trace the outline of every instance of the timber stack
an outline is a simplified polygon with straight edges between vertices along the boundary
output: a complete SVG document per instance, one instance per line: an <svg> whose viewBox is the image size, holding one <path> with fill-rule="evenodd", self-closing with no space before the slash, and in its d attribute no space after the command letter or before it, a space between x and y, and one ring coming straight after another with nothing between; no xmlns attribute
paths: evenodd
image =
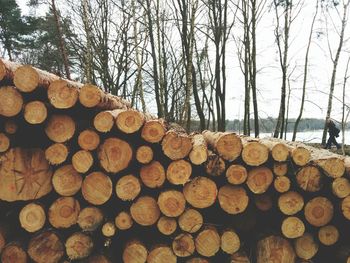
<svg viewBox="0 0 350 263"><path fill-rule="evenodd" d="M27 262L50 263L62 262L115 263L230 262L286 263L303 262L350 262L350 160L323 150L315 149L300 143L294 143L273 139L255 139L238 135L232 132L205 132L188 134L180 127L131 108L129 103L123 99L104 92L92 84L83 84L67 80L27 65L22 65L0 59L0 255L2 263L23 263Z"/></svg>

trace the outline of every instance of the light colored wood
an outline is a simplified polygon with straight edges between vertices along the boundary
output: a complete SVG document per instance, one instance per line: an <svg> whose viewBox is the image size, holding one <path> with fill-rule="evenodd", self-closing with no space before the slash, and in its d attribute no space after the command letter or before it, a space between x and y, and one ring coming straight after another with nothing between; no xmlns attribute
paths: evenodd
<svg viewBox="0 0 350 263"><path fill-rule="evenodd" d="M192 145L191 138L186 133L173 130L168 130L170 131L167 131L162 141L162 148L163 152L166 156L172 160L178 160L187 157L190 152L192 149Z"/></svg>
<svg viewBox="0 0 350 263"><path fill-rule="evenodd" d="M281 231L284 236L291 239L296 238L297 238L303 235L305 231L305 226L302 220L297 217L293 216L291 216L284 219L281 226Z"/></svg>
<svg viewBox="0 0 350 263"><path fill-rule="evenodd" d="M305 147L305 145L301 146L296 146L296 147L292 149L291 154L292 159L295 164L299 166L303 166L307 164L309 161L311 157L311 153Z"/></svg>
<svg viewBox="0 0 350 263"><path fill-rule="evenodd" d="M251 192L255 194L260 194L265 193L273 181L273 176L272 172L268 167L260 166L255 168L254 168L248 172L247 185Z"/></svg>
<svg viewBox="0 0 350 263"><path fill-rule="evenodd" d="M301 194L297 192L291 191L288 192L283 194L278 198L278 206L281 212L286 215L293 215L297 213L303 209L304 205L304 200Z"/></svg>
<svg viewBox="0 0 350 263"><path fill-rule="evenodd" d="M8 119L10 120L6 120L4 124L4 131L8 134L14 134L16 133L18 129L18 125L16 121L14 120Z"/></svg>
<svg viewBox="0 0 350 263"><path fill-rule="evenodd" d="M116 234L117 230L115 225L114 222L109 221L104 224L103 225L101 230L103 235L103 236L108 237L112 237Z"/></svg>
<svg viewBox="0 0 350 263"><path fill-rule="evenodd" d="M61 143L55 143L51 145L45 150L45 157L48 162L52 165L57 165L61 164L66 161L69 151L67 146Z"/></svg>
<svg viewBox="0 0 350 263"><path fill-rule="evenodd" d="M122 230L126 230L130 229L133 225L133 220L129 212L123 211L121 211L115 218L115 224L118 229Z"/></svg>
<svg viewBox="0 0 350 263"><path fill-rule="evenodd" d="M350 196L348 196L342 200L341 204L341 208L343 216L347 219L350 220Z"/></svg>
<svg viewBox="0 0 350 263"><path fill-rule="evenodd" d="M77 222L80 228L84 231L94 231L102 224L104 217L103 213L102 212L99 208L91 206L82 209L79 214Z"/></svg>
<svg viewBox="0 0 350 263"><path fill-rule="evenodd" d="M96 149L100 143L100 138L96 131L89 129L87 129L79 133L78 139L78 143L81 149L88 151L92 151Z"/></svg>
<svg viewBox="0 0 350 263"><path fill-rule="evenodd" d="M31 101L24 106L24 119L30 124L39 124L43 123L46 119L48 115L47 109L45 105L42 101Z"/></svg>
<svg viewBox="0 0 350 263"><path fill-rule="evenodd" d="M45 231L33 237L30 241L28 247L28 253L32 260L37 263L49 263L47 262L57 263L61 260L65 253L64 250L64 246L60 239L58 235L52 231Z"/></svg>
<svg viewBox="0 0 350 263"><path fill-rule="evenodd" d="M102 111L95 115L93 122L94 126L96 130L102 133L106 133L110 131L111 131L114 126L115 122L115 117L118 111L119 110L107 111Z"/></svg>
<svg viewBox="0 0 350 263"><path fill-rule="evenodd" d="M9 137L5 134L4 133L0 133L0 153L3 153L7 151L10 147L10 141Z"/></svg>
<svg viewBox="0 0 350 263"><path fill-rule="evenodd" d="M175 263L177 262L177 258L175 254L173 252L171 248L165 245L160 245L150 250L150 251L147 258L147 263Z"/></svg>
<svg viewBox="0 0 350 263"><path fill-rule="evenodd" d="M316 197L307 202L305 206L304 211L305 218L310 224L314 226L319 227L326 225L330 222L333 217L333 205L330 200L325 197Z"/></svg>
<svg viewBox="0 0 350 263"><path fill-rule="evenodd" d="M286 176L277 176L274 180L274 187L277 192L281 193L285 193L285 192L289 191L290 187L291 187L291 183L290 179Z"/></svg>
<svg viewBox="0 0 350 263"><path fill-rule="evenodd" d="M46 221L46 215L44 210L42 206L38 204L34 203L29 203L22 208L19 214L19 220L22 228L29 232L35 232L43 228L44 225Z"/></svg>
<svg viewBox="0 0 350 263"><path fill-rule="evenodd" d="M237 164L231 164L226 171L226 175L227 181L231 184L236 185L243 184L246 180L248 176L248 173L245 167L241 165Z"/></svg>
<svg viewBox="0 0 350 263"><path fill-rule="evenodd" d="M260 240L257 245L257 263L277 262L280 263L294 263L296 258L293 248L289 242L285 239L278 236L269 236Z"/></svg>
<svg viewBox="0 0 350 263"><path fill-rule="evenodd" d="M222 158L218 155L211 151L209 151L207 160L205 164L205 169L206 173L212 176L220 176L225 172L226 166L224 159Z"/></svg>
<svg viewBox="0 0 350 263"><path fill-rule="evenodd" d="M181 233L175 237L172 243L172 249L175 255L181 258L191 256L195 251L195 244L192 235L191 235L187 233Z"/></svg>
<svg viewBox="0 0 350 263"><path fill-rule="evenodd" d="M332 183L332 191L334 195L340 198L344 198L350 195L350 183L348 179L344 177L339 177L341 178L336 178Z"/></svg>
<svg viewBox="0 0 350 263"><path fill-rule="evenodd" d="M296 239L294 246L295 247L295 251L298 257L307 260L312 259L316 254L318 250L318 245L316 241L313 236L309 233L305 233L303 236Z"/></svg>
<svg viewBox="0 0 350 263"><path fill-rule="evenodd" d="M74 120L69 116L67 115L60 115L56 114L51 116L46 126L45 131L46 134L50 140L57 143L61 143L65 142L69 140L73 137L76 128Z"/></svg>
<svg viewBox="0 0 350 263"><path fill-rule="evenodd" d="M150 119L152 120L147 120L144 124L141 131L141 137L146 141L150 143L157 143L161 141L165 135L166 131L164 120L160 119Z"/></svg>
<svg viewBox="0 0 350 263"><path fill-rule="evenodd" d="M179 226L181 229L182 230L189 233L194 233L198 231L202 227L203 223L203 217L200 212L194 209L190 208L191 209L188 209L179 217L178 222Z"/></svg>
<svg viewBox="0 0 350 263"><path fill-rule="evenodd" d="M76 224L78 219L78 216L80 212L80 205L78 201L72 197L60 197L53 202L49 208L48 213L48 218L51 225L56 228L68 228Z"/></svg>
<svg viewBox="0 0 350 263"><path fill-rule="evenodd" d="M146 248L141 242L137 240L132 240L134 241L129 241L126 245L123 252L123 262L126 263L145 263L147 259L148 253L148 252Z"/></svg>
<svg viewBox="0 0 350 263"><path fill-rule="evenodd" d="M15 243L11 243L4 247L4 248L1 255L1 262L4 263L27 263L28 261L27 253L26 252L19 244Z"/></svg>
<svg viewBox="0 0 350 263"><path fill-rule="evenodd" d="M321 227L318 232L318 238L319 240L323 245L330 246L334 245L338 240L339 238L339 232L337 228L333 225L327 225L322 227Z"/></svg>
<svg viewBox="0 0 350 263"><path fill-rule="evenodd" d="M141 145L143 146L138 147L136 153L136 159L139 163L143 164L147 164L151 162L153 159L153 152L152 148L146 145Z"/></svg>
<svg viewBox="0 0 350 263"><path fill-rule="evenodd" d="M176 231L177 225L176 219L164 216L163 216L161 217L160 217L157 223L157 227L160 233L161 233L164 235L170 235L174 233Z"/></svg>
<svg viewBox="0 0 350 263"><path fill-rule="evenodd" d="M91 152L90 152L86 150L78 150L72 157L72 165L77 172L81 173L85 173L89 171L92 166L94 162L93 156L92 156Z"/></svg>
<svg viewBox="0 0 350 263"><path fill-rule="evenodd" d="M303 167L297 172L296 176L297 184L304 190L308 192L316 192L322 189L321 173L317 166L308 165Z"/></svg>
<svg viewBox="0 0 350 263"><path fill-rule="evenodd" d="M105 140L99 148L98 155L99 160L102 167L105 171L112 173L117 173L127 168L131 161L133 153L132 149L128 143L116 137L112 137Z"/></svg>
<svg viewBox="0 0 350 263"><path fill-rule="evenodd" d="M153 197L145 196L143 196L138 198L135 202L133 202L130 208L130 211L131 215L135 222L143 226L149 226L155 224L160 216L160 211L158 205L156 201Z"/></svg>
<svg viewBox="0 0 350 263"><path fill-rule="evenodd" d="M115 123L118 129L123 132L127 134L131 134L137 132L141 128L145 121L143 114L135 110L131 109L120 109L122 110L118 110L118 112L115 118Z"/></svg>
<svg viewBox="0 0 350 263"><path fill-rule="evenodd" d="M238 252L232 254L230 258L230 263L251 263L251 260L250 262L249 258L246 253L242 251L238 251Z"/></svg>
<svg viewBox="0 0 350 263"><path fill-rule="evenodd" d="M259 166L264 164L268 160L269 154L269 148L265 145L259 142L258 140L254 139L250 139L245 137L241 137L243 144L243 148L241 156L242 156L243 161L247 164L251 166Z"/></svg>
<svg viewBox="0 0 350 263"><path fill-rule="evenodd" d="M207 259L198 257L194 257L196 258L192 258L186 261L186 263L209 263L209 261Z"/></svg>
<svg viewBox="0 0 350 263"><path fill-rule="evenodd" d="M277 176L286 176L288 171L288 165L287 163L283 163L275 162L273 165L273 173Z"/></svg>
<svg viewBox="0 0 350 263"><path fill-rule="evenodd" d="M270 149L272 159L277 162L283 162L287 161L290 154L290 149L288 145L281 141L276 141L275 139L267 138L263 138L265 139L261 139L258 141L268 147L269 151Z"/></svg>
<svg viewBox="0 0 350 263"><path fill-rule="evenodd" d="M14 87L10 86L0 87L0 116L11 117L16 116L22 110L23 104L23 100L22 96L18 90Z"/></svg>
<svg viewBox="0 0 350 263"><path fill-rule="evenodd" d="M254 203L258 210L259 209L261 211L266 212L270 210L273 206L273 201L270 195L265 193L264 194L256 195L254 197Z"/></svg>
<svg viewBox="0 0 350 263"><path fill-rule="evenodd" d="M92 172L88 176L87 175L83 181L82 188L82 194L85 200L90 203L94 205L101 205L107 202L110 198L112 194L112 187L113 187L111 179L108 176L101 172Z"/></svg>
<svg viewBox="0 0 350 263"><path fill-rule="evenodd" d="M8 236L7 238L8 233L7 229L6 231L7 227L5 227L3 223L2 223L0 227L0 255L7 242L7 240Z"/></svg>
<svg viewBox="0 0 350 263"><path fill-rule="evenodd" d="M240 249L240 239L238 235L235 231L231 229L227 229L226 231L225 229L221 235L221 249L226 253L231 255L232 254L236 252Z"/></svg>
<svg viewBox="0 0 350 263"><path fill-rule="evenodd" d="M83 259L87 257L91 254L94 245L91 237L83 233L79 232L77 232L68 237L68 238L65 243L65 247L67 256L72 260L76 260Z"/></svg>
<svg viewBox="0 0 350 263"><path fill-rule="evenodd" d="M52 175L52 171L50 166L46 159L45 159L43 151L39 149L32 149L12 148L0 157L0 199L5 201L32 200L38 199L51 192L52 188L51 179Z"/></svg>
<svg viewBox="0 0 350 263"><path fill-rule="evenodd" d="M210 179L206 177L198 176L200 177L196 177L191 181L187 183L186 183L183 189L183 193L187 202L191 205L196 208L205 208L209 207L214 204L216 200L218 192L215 182Z"/></svg>
<svg viewBox="0 0 350 263"><path fill-rule="evenodd" d="M204 163L207 159L208 157L208 153L207 144L203 135L198 133L196 135L195 133L190 135L191 137L192 145L192 149L189 155L189 158L192 164L196 165L200 165Z"/></svg>
<svg viewBox="0 0 350 263"><path fill-rule="evenodd" d="M79 91L76 86L71 85L69 82L61 79L62 80L56 80L50 83L50 84L47 90L47 94L49 101L51 105L58 109L67 109L71 108L77 103L79 94Z"/></svg>
<svg viewBox="0 0 350 263"><path fill-rule="evenodd" d="M188 182L192 173L192 168L191 164L187 161L183 160L178 160L176 161L172 161L169 165L166 172L166 177L168 181L172 184L177 185L183 185Z"/></svg>
<svg viewBox="0 0 350 263"><path fill-rule="evenodd" d="M164 168L162 164L158 161L153 161L149 164L145 165L141 167L140 172L140 178L144 185L150 188L157 188L161 187L164 183L166 177Z"/></svg>
<svg viewBox="0 0 350 263"><path fill-rule="evenodd" d="M242 149L242 143L240 137L234 133L224 132L219 132L203 131L203 135L209 147L213 149L216 152L223 158L228 161L232 161L236 159L241 155Z"/></svg>
<svg viewBox="0 0 350 263"><path fill-rule="evenodd" d="M219 250L220 249L221 241L220 236L215 228L211 227L208 227L200 232L197 236L195 240L195 244L196 250L200 255L207 257L211 257L215 255Z"/></svg>
<svg viewBox="0 0 350 263"><path fill-rule="evenodd" d="M244 188L243 187L228 185L224 185L219 189L218 198L220 206L227 213L235 215L236 214L243 213L246 209L248 205L249 201L249 198Z"/></svg>
<svg viewBox="0 0 350 263"><path fill-rule="evenodd" d="M160 210L165 216L172 217L177 217L181 215L184 211L185 209L186 201L182 192L174 190L166 190L168 191L164 191L159 195L158 200L158 205Z"/></svg>
<svg viewBox="0 0 350 263"><path fill-rule="evenodd" d="M133 200L138 196L141 191L141 185L139 179L133 175L125 175L119 179L116 185L116 193L118 197L119 198L124 201L129 201Z"/></svg>
<svg viewBox="0 0 350 263"><path fill-rule="evenodd" d="M12 80L14 77L14 73L17 68L21 66L21 64L6 60L2 58L0 58L0 81L3 80Z"/></svg>
<svg viewBox="0 0 350 263"><path fill-rule="evenodd" d="M59 167L54 173L52 179L52 184L56 192L62 196L72 196L76 194L81 188L82 182L82 176L76 171L72 165L66 165Z"/></svg>

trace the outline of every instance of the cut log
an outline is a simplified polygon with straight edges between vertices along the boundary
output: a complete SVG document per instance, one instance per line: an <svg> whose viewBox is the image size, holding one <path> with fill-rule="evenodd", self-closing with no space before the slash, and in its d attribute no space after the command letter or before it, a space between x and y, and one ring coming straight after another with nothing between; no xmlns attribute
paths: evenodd
<svg viewBox="0 0 350 263"><path fill-rule="evenodd" d="M284 219L281 226L281 231L284 236L291 239L300 237L304 234L305 230L305 226L302 220L297 217L293 216L291 216Z"/></svg>
<svg viewBox="0 0 350 263"><path fill-rule="evenodd" d="M66 161L69 152L67 146L61 143L54 143L45 150L45 157L48 162L52 165L57 165L61 164Z"/></svg>
<svg viewBox="0 0 350 263"><path fill-rule="evenodd" d="M80 205L78 201L72 197L61 197L57 199L56 199L51 205L48 211L48 218L51 225L56 228L68 228L76 224L78 219L78 217L80 210Z"/></svg>
<svg viewBox="0 0 350 263"><path fill-rule="evenodd" d="M21 64L13 62L0 58L0 81L5 80L12 80L14 77L14 73L17 68L21 66Z"/></svg>
<svg viewBox="0 0 350 263"><path fill-rule="evenodd" d="M10 147L10 141L9 137L5 134L4 133L0 133L0 153L3 153L7 151Z"/></svg>
<svg viewBox="0 0 350 263"><path fill-rule="evenodd" d="M241 155L242 147L242 143L240 137L234 133L225 132L225 133L221 132L217 132L205 131L201 134L203 134L208 145L223 158L228 161L232 161L236 159Z"/></svg>
<svg viewBox="0 0 350 263"><path fill-rule="evenodd" d="M290 154L290 150L288 146L285 143L269 139L270 138L265 138L267 139L262 139L258 141L268 147L271 153L271 155L274 161L279 162L283 162L287 161Z"/></svg>
<svg viewBox="0 0 350 263"><path fill-rule="evenodd" d="M345 218L349 220L350 220L350 196L348 196L342 200L341 205L342 213Z"/></svg>
<svg viewBox="0 0 350 263"><path fill-rule="evenodd" d="M30 124L39 124L43 123L46 119L48 114L47 109L44 103L40 101L32 101L28 103L27 103L24 108L24 119Z"/></svg>
<svg viewBox="0 0 350 263"><path fill-rule="evenodd" d="M227 181L231 184L236 185L243 184L246 180L248 176L248 173L245 167L241 165L237 164L231 164L226 171L226 175Z"/></svg>
<svg viewBox="0 0 350 263"><path fill-rule="evenodd" d="M175 255L179 257L187 257L192 255L195 251L195 244L192 235L191 235L187 233L181 233L175 237L172 243L172 248Z"/></svg>
<svg viewBox="0 0 350 263"><path fill-rule="evenodd" d="M131 201L135 199L139 194L141 190L141 186L140 182L138 178L132 175L127 175L122 177L118 180L118 181L116 185L116 193L119 198L124 201Z"/></svg>
<svg viewBox="0 0 350 263"><path fill-rule="evenodd" d="M45 223L46 219L46 215L44 210L42 206L38 204L34 203L30 203L28 204L22 208L19 214L19 220L22 228L31 233L39 230L42 229Z"/></svg>
<svg viewBox="0 0 350 263"><path fill-rule="evenodd" d="M196 208L205 208L209 207L214 204L216 200L218 191L215 182L210 179L205 177L200 176L195 178L191 181L185 184L184 188L183 189L183 193L187 202L191 205Z"/></svg>
<svg viewBox="0 0 350 263"><path fill-rule="evenodd" d="M273 176L272 171L267 167L262 166L254 168L248 172L247 185L251 192L255 194L260 194L265 193L273 181Z"/></svg>
<svg viewBox="0 0 350 263"><path fill-rule="evenodd" d="M117 230L115 225L114 222L109 221L104 224L103 225L101 230L103 235L103 236L108 237L113 237L116 233Z"/></svg>
<svg viewBox="0 0 350 263"><path fill-rule="evenodd" d="M82 105L88 108L98 108L104 110L110 110L126 108L130 107L130 103L126 101L121 98L108 93L103 92L99 87L90 84L86 84L81 87L79 94L79 100Z"/></svg>
<svg viewBox="0 0 350 263"><path fill-rule="evenodd" d="M4 227L3 223L0 227L0 255L7 242L7 233L8 235L7 227Z"/></svg>
<svg viewBox="0 0 350 263"><path fill-rule="evenodd" d="M123 252L123 262L126 263L145 263L147 259L148 253L148 252L146 248L141 242L137 240L132 240L134 241L129 241L126 245Z"/></svg>
<svg viewBox="0 0 350 263"><path fill-rule="evenodd" d="M1 262L4 263L27 263L28 261L27 254L25 251L19 244L15 243L11 243L4 247L4 248L1 255Z"/></svg>
<svg viewBox="0 0 350 263"><path fill-rule="evenodd" d="M165 180L165 171L163 166L160 162L156 161L152 161L150 164L142 166L140 170L140 176L141 180L144 184L146 186L150 188L158 188L162 186L164 184Z"/></svg>
<svg viewBox="0 0 350 263"><path fill-rule="evenodd" d="M185 209L186 201L183 194L181 192L174 190L168 190L161 193L158 198L158 205L160 210L165 216L172 217L177 217L181 215L184 211Z"/></svg>
<svg viewBox="0 0 350 263"><path fill-rule="evenodd" d="M333 217L333 204L325 197L316 197L307 202L306 206L305 204L304 212L305 218L310 224L314 226L319 227L326 225L330 222Z"/></svg>
<svg viewBox="0 0 350 263"><path fill-rule="evenodd" d="M108 176L101 172L93 172L88 175L88 177L87 175L83 181L82 188L82 194L85 200L90 203L94 205L101 205L107 202L110 198L112 194L112 182L110 178Z"/></svg>
<svg viewBox="0 0 350 263"><path fill-rule="evenodd" d="M250 259L249 258L246 253L242 251L238 251L238 252L232 254L230 258L230 263L251 263Z"/></svg>
<svg viewBox="0 0 350 263"><path fill-rule="evenodd" d="M72 260L76 260L83 259L87 257L91 254L94 245L91 237L83 233L77 232L68 237L68 238L65 243L65 247L67 256Z"/></svg>
<svg viewBox="0 0 350 263"><path fill-rule="evenodd" d="M92 151L96 149L100 143L100 138L98 134L94 131L90 129L88 129L81 132L78 137L78 143L81 149L88 151Z"/></svg>
<svg viewBox="0 0 350 263"><path fill-rule="evenodd" d="M174 233L176 231L177 225L176 219L164 216L161 216L157 223L157 227L160 233L161 233L164 235L170 235Z"/></svg>
<svg viewBox="0 0 350 263"><path fill-rule="evenodd" d="M117 173L127 168L132 158L133 153L129 143L114 137L106 139L100 147L98 153L98 157L101 165L103 169L107 172L113 173Z"/></svg>
<svg viewBox="0 0 350 263"><path fill-rule="evenodd" d="M273 205L273 201L270 195L265 193L266 194L255 195L254 198L254 202L256 207L261 211L265 212L269 211L272 207Z"/></svg>
<svg viewBox="0 0 350 263"><path fill-rule="evenodd" d="M249 139L245 137L242 137L243 147L242 154L241 154L243 161L247 164L251 166L259 166L263 164L268 160L269 154L269 148L255 139Z"/></svg>
<svg viewBox="0 0 350 263"><path fill-rule="evenodd" d="M195 240L195 244L196 250L200 255L207 257L211 257L215 255L219 250L220 249L221 241L220 237L216 229L212 227L208 227L200 232L197 236Z"/></svg>
<svg viewBox="0 0 350 263"><path fill-rule="evenodd" d="M268 236L258 242L257 247L257 263L275 262L282 263L294 263L296 257L293 249L289 242L285 239L278 236Z"/></svg>
<svg viewBox="0 0 350 263"><path fill-rule="evenodd" d="M141 128L145 121L145 119L143 115L138 111L131 109L121 109L120 111L119 109L115 117L115 123L118 129L123 132L127 134L131 134L137 132Z"/></svg>
<svg viewBox="0 0 350 263"><path fill-rule="evenodd" d="M28 247L28 253L32 260L38 263L46 263L48 262L53 263L59 263L64 254L64 246L61 241L57 234L51 231L45 231L34 237L30 241Z"/></svg>
<svg viewBox="0 0 350 263"><path fill-rule="evenodd" d="M53 175L52 179L52 183L54 188L56 192L62 196L72 196L76 194L81 188L82 182L82 176L76 171L72 165L64 165L56 170Z"/></svg>
<svg viewBox="0 0 350 263"><path fill-rule="evenodd" d="M201 213L194 209L188 209L179 217L178 221L180 229L186 232L193 233L197 232L202 227L203 223L203 217L201 214Z"/></svg>
<svg viewBox="0 0 350 263"><path fill-rule="evenodd" d="M157 203L155 199L151 197L147 196L142 196L137 199L136 202L132 203L130 210L131 215L134 220L134 221L143 226L148 226L152 225L156 223L160 215L160 211Z"/></svg>
<svg viewBox="0 0 350 263"><path fill-rule="evenodd" d="M52 186L51 182L52 172L49 164L45 158L42 150L38 149L32 149L12 148L1 157L0 174L0 199L6 201L29 200L39 199L52 191Z"/></svg>
<svg viewBox="0 0 350 263"><path fill-rule="evenodd" d="M11 86L7 86L5 87L1 87L0 90L0 116L11 117L16 116L22 110L23 104L23 100L22 96L16 88Z"/></svg>
<svg viewBox="0 0 350 263"><path fill-rule="evenodd" d="M350 183L348 179L344 177L340 177L342 178L336 178L332 183L332 191L334 195L340 198L344 198L350 195Z"/></svg>
<svg viewBox="0 0 350 263"><path fill-rule="evenodd" d="M85 173L89 171L92 166L94 162L92 154L89 151L85 150L78 150L72 157L72 165L77 172L81 173Z"/></svg>
<svg viewBox="0 0 350 263"><path fill-rule="evenodd" d="M316 192L322 189L322 176L318 167L310 165L308 165L303 167L297 172L296 176L297 184L304 190L308 192Z"/></svg>
<svg viewBox="0 0 350 263"><path fill-rule="evenodd" d="M196 258L192 258L186 261L186 263L208 263L210 262L206 259L198 257L194 257Z"/></svg>
<svg viewBox="0 0 350 263"><path fill-rule="evenodd" d="M104 218L102 211L99 208L91 206L92 207L86 207L80 211L77 222L80 228L84 231L94 231L101 225Z"/></svg>
<svg viewBox="0 0 350 263"><path fill-rule="evenodd" d="M211 151L209 151L208 156L206 163L205 162L206 173L212 176L219 176L223 174L225 172L226 166L224 159L222 158L218 155Z"/></svg>
<svg viewBox="0 0 350 263"><path fill-rule="evenodd" d="M115 218L115 224L118 229L122 230L126 230L131 228L133 224L133 221L131 216L130 213L125 211L121 211Z"/></svg>
<svg viewBox="0 0 350 263"><path fill-rule="evenodd" d="M110 131L111 131L114 126L115 122L115 117L118 111L119 110L115 110L111 111L102 111L97 114L94 118L94 119L93 123L96 130L102 133L106 133Z"/></svg>
<svg viewBox="0 0 350 263"><path fill-rule="evenodd" d="M288 165L287 163L283 163L275 162L273 166L273 173L277 176L286 176L288 171Z"/></svg>
<svg viewBox="0 0 350 263"><path fill-rule="evenodd" d="M51 83L48 88L47 93L48 98L51 105L58 109L67 109L71 108L77 103L79 94L79 91L77 87L72 85L67 81L63 80L58 80L51 82Z"/></svg>
<svg viewBox="0 0 350 263"><path fill-rule="evenodd" d="M166 174L167 179L171 184L178 185L183 185L188 182L192 173L192 167L190 163L184 160L178 160L176 161L172 161L169 165L167 169Z"/></svg>
<svg viewBox="0 0 350 263"><path fill-rule="evenodd" d="M305 166L309 161L311 157L311 154L308 149L305 148L305 145L301 144L303 145L295 146L296 147L292 148L291 155L293 161L296 165L301 166Z"/></svg>
<svg viewBox="0 0 350 263"><path fill-rule="evenodd" d="M305 233L303 236L296 239L294 246L295 247L295 251L298 257L302 259L308 260L313 258L316 254L318 250L318 245L313 236L309 233Z"/></svg>
<svg viewBox="0 0 350 263"><path fill-rule="evenodd" d="M208 153L207 144L203 135L201 134L191 134L192 148L192 149L189 155L189 158L192 164L196 165L200 165L207 161L208 155Z"/></svg>
<svg viewBox="0 0 350 263"><path fill-rule="evenodd" d="M303 209L304 205L304 200L302 196L298 192L290 191L289 192L282 194L278 199L278 206L281 212L286 215L293 215L297 213Z"/></svg>
<svg viewBox="0 0 350 263"><path fill-rule="evenodd" d="M16 133L18 129L18 125L16 121L14 120L6 120L4 124L4 131L8 134L14 134Z"/></svg>
<svg viewBox="0 0 350 263"><path fill-rule="evenodd" d="M276 191L280 193L284 193L288 191L289 190L291 186L291 182L289 178L286 176L277 176L274 180L274 187Z"/></svg>
<svg viewBox="0 0 350 263"><path fill-rule="evenodd" d="M145 122L141 131L141 137L146 141L150 143L157 143L161 141L165 135L166 131L165 125L163 120L161 119L150 119L152 120L148 120Z"/></svg>
<svg viewBox="0 0 350 263"><path fill-rule="evenodd" d="M330 246L334 245L338 240L339 238L339 232L337 228L333 225L328 225L320 228L318 232L318 238L319 240L323 245Z"/></svg>
<svg viewBox="0 0 350 263"><path fill-rule="evenodd" d="M139 163L143 164L147 164L151 162L153 159L153 151L151 147L144 145L143 145L139 147L138 148L136 152L136 159Z"/></svg>
<svg viewBox="0 0 350 263"><path fill-rule="evenodd" d="M231 255L232 254L236 252L240 249L240 239L236 232L235 231L231 229L224 230L221 236L221 249L226 253Z"/></svg>
<svg viewBox="0 0 350 263"><path fill-rule="evenodd" d="M191 138L184 132L177 131L173 129L168 131L167 131L162 141L162 148L163 152L166 156L172 160L178 160L187 157L190 152L192 149L192 145Z"/></svg>
<svg viewBox="0 0 350 263"><path fill-rule="evenodd" d="M157 246L151 250L150 251L147 258L147 263L175 263L177 262L177 258L175 254L173 252L171 248L165 245L160 245L158 246Z"/></svg>
<svg viewBox="0 0 350 263"><path fill-rule="evenodd" d="M46 134L50 140L57 143L61 143L65 142L69 140L73 137L76 128L75 123L71 117L67 115L52 115L49 120L46 126L45 130Z"/></svg>
<svg viewBox="0 0 350 263"><path fill-rule="evenodd" d="M218 198L220 206L224 211L228 213L233 215L241 213L245 211L247 207L249 202L249 198L244 188L238 186L224 185L219 189Z"/></svg>

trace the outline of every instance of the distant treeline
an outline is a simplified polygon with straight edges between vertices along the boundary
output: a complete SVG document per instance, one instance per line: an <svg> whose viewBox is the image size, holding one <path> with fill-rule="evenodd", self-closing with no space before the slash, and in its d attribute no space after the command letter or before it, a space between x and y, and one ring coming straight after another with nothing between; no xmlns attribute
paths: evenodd
<svg viewBox="0 0 350 263"><path fill-rule="evenodd" d="M298 132L307 131L320 130L324 128L324 119L306 118L300 121L298 128ZM265 133L269 133L273 132L276 126L277 118L265 118L263 119L259 119L260 132ZM233 119L235 120L226 120L226 130L231 131L242 132L243 128L243 120ZM293 132L294 127L295 119L291 119L288 121L287 132ZM199 121L193 120L191 126L194 130L199 130ZM250 125L252 133L254 130L254 122L255 121L251 120ZM337 127L341 128L341 123L335 122ZM346 125L346 129L350 129L350 121ZM208 127L211 129L213 127Z"/></svg>

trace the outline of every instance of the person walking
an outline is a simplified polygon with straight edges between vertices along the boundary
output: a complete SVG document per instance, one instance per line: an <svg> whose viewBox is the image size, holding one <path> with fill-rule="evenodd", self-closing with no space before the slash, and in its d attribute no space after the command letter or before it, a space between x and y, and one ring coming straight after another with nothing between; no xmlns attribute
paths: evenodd
<svg viewBox="0 0 350 263"><path fill-rule="evenodd" d="M339 137L340 129L336 127L335 123L329 118L327 120L327 126L329 135L329 139L328 140L325 148L328 149L330 149L333 143L336 147L338 148L336 149L340 149L341 147L337 142L335 137Z"/></svg>

